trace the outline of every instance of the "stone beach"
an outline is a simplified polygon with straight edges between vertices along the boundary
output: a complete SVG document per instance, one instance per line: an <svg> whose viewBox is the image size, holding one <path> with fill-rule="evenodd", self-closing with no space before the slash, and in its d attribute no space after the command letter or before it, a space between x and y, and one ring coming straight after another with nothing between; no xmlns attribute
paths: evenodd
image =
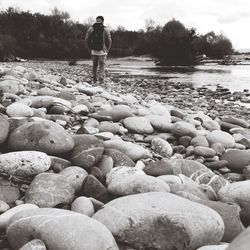
<svg viewBox="0 0 250 250"><path fill-rule="evenodd" d="M46 249L51 250L144 250L246 250L250 247L250 109L242 104L250 102L249 91L233 93L219 86L213 91L204 87L195 89L189 84L173 83L161 77L145 77L114 74L107 72L107 80L101 85L91 83L91 66L85 65L68 66L67 62L41 61L30 61L21 63L3 63L0 68L0 249L7 250L21 249L26 250Z"/></svg>

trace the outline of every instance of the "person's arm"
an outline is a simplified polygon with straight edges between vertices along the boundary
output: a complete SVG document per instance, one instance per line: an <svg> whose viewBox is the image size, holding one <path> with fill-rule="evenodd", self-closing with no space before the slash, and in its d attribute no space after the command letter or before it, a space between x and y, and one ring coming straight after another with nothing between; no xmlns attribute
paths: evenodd
<svg viewBox="0 0 250 250"><path fill-rule="evenodd" d="M112 43L111 34L109 30L105 29L105 44L108 52L110 50Z"/></svg>
<svg viewBox="0 0 250 250"><path fill-rule="evenodd" d="M92 31L92 27L90 27L87 32L86 35L85 40L86 46L89 51L91 50L91 39Z"/></svg>

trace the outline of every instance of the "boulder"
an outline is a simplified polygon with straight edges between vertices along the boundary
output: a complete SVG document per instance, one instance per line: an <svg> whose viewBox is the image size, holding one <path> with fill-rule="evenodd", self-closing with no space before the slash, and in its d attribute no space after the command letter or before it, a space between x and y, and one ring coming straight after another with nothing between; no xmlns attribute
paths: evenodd
<svg viewBox="0 0 250 250"><path fill-rule="evenodd" d="M71 155L71 159L74 165L81 167L85 169L89 169L90 168L100 161L104 151L104 147L103 142L92 135L77 135L73 137L74 139L75 146L72 151Z"/></svg>
<svg viewBox="0 0 250 250"><path fill-rule="evenodd" d="M222 121L233 124L238 125L241 127L245 128L249 128L250 125L248 121L247 123L247 121L243 119L230 116L224 116L220 119L222 119Z"/></svg>
<svg viewBox="0 0 250 250"><path fill-rule="evenodd" d="M218 213L211 209L205 206L188 200L166 192L149 192L151 193L136 194L118 198L106 204L103 209L100 210L92 217L107 226L119 243L127 243L131 248L140 249L160 249L165 250L180 249L195 249L207 244L218 244L223 236L224 230L224 224L222 219Z"/></svg>
<svg viewBox="0 0 250 250"><path fill-rule="evenodd" d="M8 121L4 116L0 115L0 126L1 130L0 135L0 144L4 143L8 136L9 132L9 123Z"/></svg>
<svg viewBox="0 0 250 250"><path fill-rule="evenodd" d="M194 125L190 123L184 121L180 121L175 123L174 123L171 129L171 133L172 133L177 136L181 137L182 136L186 136L195 137L197 135L197 131Z"/></svg>
<svg viewBox="0 0 250 250"><path fill-rule="evenodd" d="M75 166L71 166L64 169L60 172L60 175L63 175L67 180L74 189L76 193L80 191L81 189L82 184L84 180L87 176L88 175L87 171L79 167Z"/></svg>
<svg viewBox="0 0 250 250"><path fill-rule="evenodd" d="M218 122L217 122L213 120L206 120L208 121L204 121L202 124L202 126L206 129L210 131L218 130L222 129L221 128Z"/></svg>
<svg viewBox="0 0 250 250"><path fill-rule="evenodd" d="M103 155L101 160L100 161L97 165L97 166L102 172L105 177L111 170L113 168L114 162L112 158L112 157L105 155Z"/></svg>
<svg viewBox="0 0 250 250"><path fill-rule="evenodd" d="M124 153L119 150L112 148L106 148L104 151L104 155L110 156L113 160L113 167L122 166L126 166L133 167L135 166L135 162Z"/></svg>
<svg viewBox="0 0 250 250"><path fill-rule="evenodd" d="M37 239L33 239L35 240L32 240L27 243L20 248L18 249L21 250L47 250L45 243L41 240Z"/></svg>
<svg viewBox="0 0 250 250"><path fill-rule="evenodd" d="M197 250L226 250L229 244L225 243L226 244L218 245L209 245L198 248Z"/></svg>
<svg viewBox="0 0 250 250"><path fill-rule="evenodd" d="M207 206L216 211L222 218L224 222L225 228L224 234L222 240L224 242L230 242L245 229L240 219L240 208L237 204L233 203L225 203L216 201L206 200L197 200L196 202Z"/></svg>
<svg viewBox="0 0 250 250"><path fill-rule="evenodd" d="M39 207L34 204L23 204L16 206L8 210L2 214L0 216L0 229L1 231L6 229L7 225L8 225L9 221L12 217L13 216L17 213L24 210L28 210L37 208Z"/></svg>
<svg viewBox="0 0 250 250"><path fill-rule="evenodd" d="M194 173L199 170L202 170L206 172L212 172L206 166L201 163L197 161L184 159L174 159L170 161L170 165L172 168L173 174L177 175L178 174L182 174L187 176L191 176Z"/></svg>
<svg viewBox="0 0 250 250"><path fill-rule="evenodd" d="M145 116L145 118L150 122L154 129L160 132L168 132L170 131L172 126L171 121L171 120L170 116L151 115Z"/></svg>
<svg viewBox="0 0 250 250"><path fill-rule="evenodd" d="M9 80L5 79L7 80L0 81L0 91L4 92L5 93L17 94L18 93L20 89L19 84L20 86L20 82L17 80Z"/></svg>
<svg viewBox="0 0 250 250"><path fill-rule="evenodd" d="M120 130L120 125L117 123L115 123L107 121L102 121L104 122L100 122L99 128L98 126L100 132L110 132L114 134L118 133Z"/></svg>
<svg viewBox="0 0 250 250"><path fill-rule="evenodd" d="M38 174L46 171L50 168L51 162L51 161L50 157L46 154L42 152L34 151L19 151L17 152L13 152L7 153L0 155L0 173L2 174L6 174L10 176L14 176L24 178L29 178L33 177Z"/></svg>
<svg viewBox="0 0 250 250"><path fill-rule="evenodd" d="M108 202L110 200L110 196L108 192L106 187L94 176L90 174L84 180L82 184L81 191L79 192L79 196L80 195L88 197L92 197L104 203Z"/></svg>
<svg viewBox="0 0 250 250"><path fill-rule="evenodd" d="M148 119L147 119L143 117L128 117L123 120L123 125L124 123L125 128L127 128L129 132L141 134L151 134L155 131L154 130L151 124Z"/></svg>
<svg viewBox="0 0 250 250"><path fill-rule="evenodd" d="M195 136L194 139L193 137L190 143L192 146L196 147L198 146L209 147L209 144L205 136L201 135L197 135L199 136Z"/></svg>
<svg viewBox="0 0 250 250"><path fill-rule="evenodd" d="M108 191L112 194L119 196L124 196L138 193L155 192L169 192L170 190L169 186L163 181L154 177L146 175L143 171L135 171L134 172L135 168L125 167L112 168L111 172L107 176L107 181L106 179L107 187Z"/></svg>
<svg viewBox="0 0 250 250"><path fill-rule="evenodd" d="M13 216L8 224L7 233L8 240L14 249L19 249L33 238L42 240L48 249L54 249L67 250L71 249L78 250L86 249L99 250L101 249L106 250L119 250L112 235L106 227L99 222L84 215L70 211L53 208L41 208L39 209L32 209L20 212Z"/></svg>
<svg viewBox="0 0 250 250"><path fill-rule="evenodd" d="M6 112L7 113L9 117L29 117L33 116L34 113L32 109L28 106L24 104L17 102L11 104L7 107Z"/></svg>
<svg viewBox="0 0 250 250"><path fill-rule="evenodd" d="M74 142L70 134L64 130L64 128L54 122L46 120L40 120L38 121L28 122L18 127L11 132L8 139L8 145L11 150L35 150L44 152L51 155L65 153L70 151L74 146Z"/></svg>
<svg viewBox="0 0 250 250"><path fill-rule="evenodd" d="M149 158L151 157L151 153L146 149L141 146L131 142L127 142L119 139L112 139L104 142L105 148L105 149L109 148L116 149L124 153L125 154L134 161L145 158Z"/></svg>
<svg viewBox="0 0 250 250"><path fill-rule="evenodd" d="M198 156L202 156L206 158L213 157L216 155L216 151L210 148L202 146L196 146L194 149L194 154Z"/></svg>
<svg viewBox="0 0 250 250"><path fill-rule="evenodd" d="M5 202L9 204L12 204L21 197L21 193L18 187L15 186L10 183L7 179L1 178L0 179L0 200Z"/></svg>
<svg viewBox="0 0 250 250"><path fill-rule="evenodd" d="M242 209L240 215L245 219L249 220L250 218L250 180L244 180L246 181L241 181L232 183L222 187L218 193L219 200L223 202L233 202L239 205Z"/></svg>
<svg viewBox="0 0 250 250"><path fill-rule="evenodd" d="M219 130L213 130L213 131L207 134L207 139L210 145L214 144L215 143L220 143L226 148L233 148L235 145L235 141L233 137L233 136L226 132Z"/></svg>
<svg viewBox="0 0 250 250"><path fill-rule="evenodd" d="M232 243L225 249L227 250L249 250L250 238L250 227L249 227L246 229L234 239Z"/></svg>
<svg viewBox="0 0 250 250"><path fill-rule="evenodd" d="M250 165L250 150L243 150L233 149L229 149L221 156L221 160L225 160L229 163L227 163L227 167L233 171L240 172L242 172L244 168L248 165Z"/></svg>
<svg viewBox="0 0 250 250"><path fill-rule="evenodd" d="M161 138L156 138L158 137L154 138L151 142L151 148L157 153L164 157L166 157L168 158L172 156L173 152L173 150L170 144L165 140Z"/></svg>
<svg viewBox="0 0 250 250"><path fill-rule="evenodd" d="M95 213L93 204L89 198L82 196L77 198L76 198L71 205L71 211L77 212L78 213L83 214L90 217Z"/></svg>
<svg viewBox="0 0 250 250"><path fill-rule="evenodd" d="M75 189L68 182L66 177L62 175L58 174L50 173L41 173L36 176L31 183L25 194L25 202L35 204L40 207L54 207L60 204L71 204L74 198Z"/></svg>
<svg viewBox="0 0 250 250"><path fill-rule="evenodd" d="M163 159L159 161L149 162L147 163L145 168L143 168L143 170L146 174L151 175L156 177L158 176L165 175L169 175L173 174L173 166L171 165L171 161L166 159Z"/></svg>

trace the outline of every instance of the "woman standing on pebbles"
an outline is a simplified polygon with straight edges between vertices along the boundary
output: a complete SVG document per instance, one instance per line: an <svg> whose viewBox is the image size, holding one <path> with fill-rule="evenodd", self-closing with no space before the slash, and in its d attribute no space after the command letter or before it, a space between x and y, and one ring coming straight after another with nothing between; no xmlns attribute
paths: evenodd
<svg viewBox="0 0 250 250"><path fill-rule="evenodd" d="M91 51L92 58L93 62L93 82L96 83L97 81L97 74L98 64L99 66L99 82L101 85L104 81L105 75L105 63L107 55L112 43L110 31L103 25L104 21L104 20L103 16L96 16L96 21L93 26L90 27L87 32L86 37L85 39L88 50Z"/></svg>

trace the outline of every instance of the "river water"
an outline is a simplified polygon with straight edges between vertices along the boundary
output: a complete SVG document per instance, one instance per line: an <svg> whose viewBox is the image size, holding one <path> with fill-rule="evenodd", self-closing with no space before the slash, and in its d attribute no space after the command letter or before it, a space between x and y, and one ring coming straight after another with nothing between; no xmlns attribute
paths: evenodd
<svg viewBox="0 0 250 250"><path fill-rule="evenodd" d="M250 56L245 55L241 55L234 58L237 62L237 65L221 65L216 62L211 61L201 65L184 67L171 67L155 66L153 61L146 58L126 58L107 61L108 65L108 70L112 73L122 74L126 76L138 76L138 75L147 77L150 76L155 76L166 77L171 81L192 84L195 88L200 87L207 87L213 90L215 90L218 85L228 89L233 92L236 91L250 90Z"/></svg>

